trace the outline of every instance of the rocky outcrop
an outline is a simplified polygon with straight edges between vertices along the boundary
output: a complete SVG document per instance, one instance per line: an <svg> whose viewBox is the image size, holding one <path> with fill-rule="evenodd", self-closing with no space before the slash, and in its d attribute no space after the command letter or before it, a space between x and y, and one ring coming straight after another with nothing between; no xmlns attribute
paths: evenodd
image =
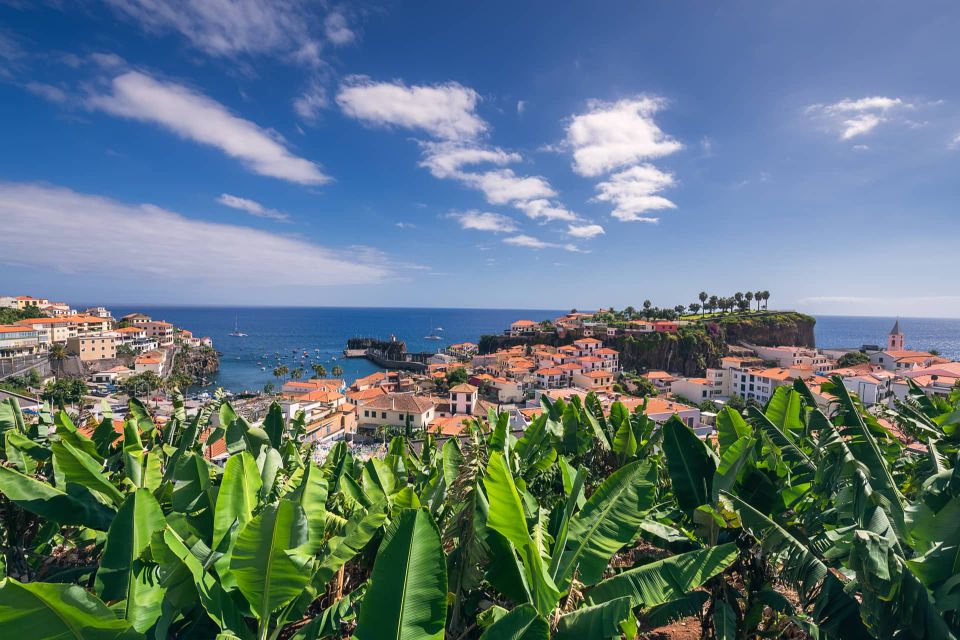
<svg viewBox="0 0 960 640"><path fill-rule="evenodd" d="M664 370L688 376L703 375L707 367L718 367L728 344L752 344L766 346L780 345L814 347L814 318L795 312L768 312L741 316L731 315L713 320L709 319L681 327L678 333L653 333L603 338L604 344L619 351L622 368L628 371ZM487 353L519 344L543 344L558 346L572 342L575 336L569 335L562 338L555 333L542 333L531 336L514 337L503 335L486 335L481 337L478 345L480 353Z"/></svg>

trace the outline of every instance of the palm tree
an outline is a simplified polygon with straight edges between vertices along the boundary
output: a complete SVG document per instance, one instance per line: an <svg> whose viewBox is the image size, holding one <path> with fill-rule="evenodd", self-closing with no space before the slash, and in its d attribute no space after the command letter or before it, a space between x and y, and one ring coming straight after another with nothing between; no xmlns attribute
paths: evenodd
<svg viewBox="0 0 960 640"><path fill-rule="evenodd" d="M761 290L757 290L759 291L754 292L754 299L757 303L757 309L759 312L760 308L760 304L762 299L763 291Z"/></svg>
<svg viewBox="0 0 960 640"><path fill-rule="evenodd" d="M289 368L285 365L281 365L274 368L272 373L278 380L278 381L282 378L289 372Z"/></svg>
<svg viewBox="0 0 960 640"><path fill-rule="evenodd" d="M768 301L770 297L770 293L768 290L764 290L763 293L764 306L764 310L767 310L768 306L767 301Z"/></svg>
<svg viewBox="0 0 960 640"><path fill-rule="evenodd" d="M627 320L631 320L635 317L636 313L636 309L632 306L628 306L623 310Z"/></svg>
<svg viewBox="0 0 960 640"><path fill-rule="evenodd" d="M314 378L323 378L327 376L327 372L323 364L316 363L310 366L314 372Z"/></svg>
<svg viewBox="0 0 960 640"><path fill-rule="evenodd" d="M342 367L339 365L334 365L332 368L332 374L333 376L338 378L342 376L344 372Z"/></svg>
<svg viewBox="0 0 960 640"><path fill-rule="evenodd" d="M733 298L736 304L738 304L742 301L744 297L743 293L738 291L734 294Z"/></svg>
<svg viewBox="0 0 960 640"><path fill-rule="evenodd" d="M706 309L706 303L708 299L708 295L705 291L701 291L698 295L698 299L699 299L702 306L701 307L705 313Z"/></svg>
<svg viewBox="0 0 960 640"><path fill-rule="evenodd" d="M715 295L710 295L708 305L711 312L715 312L719 305L719 298Z"/></svg>
<svg viewBox="0 0 960 640"><path fill-rule="evenodd" d="M65 345L59 342L54 342L49 349L49 359L53 365L55 377L58 378L62 373L63 364L66 360L68 356Z"/></svg>
<svg viewBox="0 0 960 640"><path fill-rule="evenodd" d="M750 291L749 291L744 294L744 297L747 302L747 308L749 308L754 298L754 293Z"/></svg>
<svg viewBox="0 0 960 640"><path fill-rule="evenodd" d="M650 300L644 300L643 305L644 312L644 316L649 319L651 315L651 310L652 304Z"/></svg>
<svg viewBox="0 0 960 640"><path fill-rule="evenodd" d="M290 373L290 377L294 380L298 380L303 377L304 369L301 367L295 367Z"/></svg>

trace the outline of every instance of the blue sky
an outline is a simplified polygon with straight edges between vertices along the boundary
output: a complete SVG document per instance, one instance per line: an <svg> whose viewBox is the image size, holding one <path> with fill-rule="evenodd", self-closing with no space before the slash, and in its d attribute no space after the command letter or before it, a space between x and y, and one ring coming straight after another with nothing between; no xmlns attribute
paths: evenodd
<svg viewBox="0 0 960 640"><path fill-rule="evenodd" d="M419 3L339 4L301 0L186 3L174 0L111 0L101 3L0 3L0 294L31 293L77 301L187 303L564 308L689 303L700 290L729 295L738 290L770 289L772 305L819 313L960 316L959 255L960 92L954 79L960 46L954 30L960 11L955 2L800 2Z"/></svg>

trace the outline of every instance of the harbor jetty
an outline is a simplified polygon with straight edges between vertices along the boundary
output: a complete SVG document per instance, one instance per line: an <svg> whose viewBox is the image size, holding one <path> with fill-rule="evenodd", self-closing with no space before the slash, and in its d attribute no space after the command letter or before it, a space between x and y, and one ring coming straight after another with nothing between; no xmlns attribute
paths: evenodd
<svg viewBox="0 0 960 640"><path fill-rule="evenodd" d="M399 340L393 335L390 340L381 340L373 338L357 337L348 339L347 346L343 352L345 358L364 358L383 368L406 370L417 372L422 372L426 370L428 359L434 354L430 352L407 352L405 341Z"/></svg>

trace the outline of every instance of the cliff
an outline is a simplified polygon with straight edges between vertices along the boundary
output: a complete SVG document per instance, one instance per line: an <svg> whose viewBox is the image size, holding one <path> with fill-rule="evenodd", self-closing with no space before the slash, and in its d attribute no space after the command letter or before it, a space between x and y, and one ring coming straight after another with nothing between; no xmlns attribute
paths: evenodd
<svg viewBox="0 0 960 640"><path fill-rule="evenodd" d="M724 333L727 344L749 343L764 346L790 346L815 347L814 325L817 321L813 317L793 311L786 311L743 316L732 316L720 318L716 322Z"/></svg>
<svg viewBox="0 0 960 640"><path fill-rule="evenodd" d="M603 339L605 345L620 351L621 366L626 370L664 370L688 376L702 375L707 367L719 367L721 358L726 352L726 344L748 343L765 346L781 345L815 347L814 318L795 312L770 312L746 315L731 315L682 326L676 334L656 333L617 336ZM514 337L502 335L482 335L478 344L480 353L487 353L519 344L544 344L555 346L571 343L577 336L568 334L563 339L554 333L543 333L532 336Z"/></svg>

